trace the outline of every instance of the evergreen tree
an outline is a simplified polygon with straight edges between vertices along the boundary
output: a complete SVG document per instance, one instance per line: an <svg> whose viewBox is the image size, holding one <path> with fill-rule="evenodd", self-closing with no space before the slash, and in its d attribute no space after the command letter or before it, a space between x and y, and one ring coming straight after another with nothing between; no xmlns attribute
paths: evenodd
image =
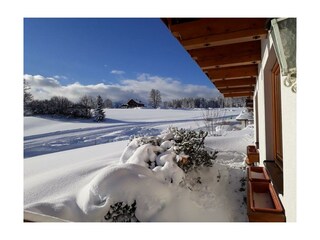
<svg viewBox="0 0 320 240"><path fill-rule="evenodd" d="M105 114L103 110L103 100L101 96L99 95L97 98L96 108L95 109L94 114L94 118L96 122L100 122L104 120L105 118Z"/></svg>

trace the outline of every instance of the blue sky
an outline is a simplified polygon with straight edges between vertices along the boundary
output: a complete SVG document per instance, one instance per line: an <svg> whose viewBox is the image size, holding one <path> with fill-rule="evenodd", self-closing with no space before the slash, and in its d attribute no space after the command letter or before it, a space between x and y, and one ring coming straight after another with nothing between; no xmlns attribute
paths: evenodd
<svg viewBox="0 0 320 240"><path fill-rule="evenodd" d="M25 18L24 23L24 70L25 78L29 83L36 98L48 98L54 95L67 95L73 100L84 94L93 95L101 94L116 101L132 97L146 99L147 92L151 90L145 88L158 88L162 94L163 100L191 96L215 97L217 93L213 85L175 38L171 34L159 18L63 18ZM117 96L111 92L115 88L119 91ZM181 88L174 91L167 91L174 87ZM151 86L146 86L147 81L151 82ZM56 87L48 90L48 86ZM162 86L168 84L168 89Z"/></svg>

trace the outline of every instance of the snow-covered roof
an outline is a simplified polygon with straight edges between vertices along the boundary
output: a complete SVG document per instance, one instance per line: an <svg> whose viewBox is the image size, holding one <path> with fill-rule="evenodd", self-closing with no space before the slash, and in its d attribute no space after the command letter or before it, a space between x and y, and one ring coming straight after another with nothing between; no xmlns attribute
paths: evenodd
<svg viewBox="0 0 320 240"><path fill-rule="evenodd" d="M250 111L250 112L246 109L242 111L236 118L236 120L240 121L245 120L253 120L253 112Z"/></svg>

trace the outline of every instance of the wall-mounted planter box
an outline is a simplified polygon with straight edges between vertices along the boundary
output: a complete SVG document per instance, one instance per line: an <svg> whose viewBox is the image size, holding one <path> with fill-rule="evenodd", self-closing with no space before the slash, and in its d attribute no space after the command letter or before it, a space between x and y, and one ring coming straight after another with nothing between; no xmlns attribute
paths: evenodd
<svg viewBox="0 0 320 240"><path fill-rule="evenodd" d="M259 162L259 150L255 147L257 146L252 145L248 145L247 148L247 157L248 155L247 162L248 164L252 164L256 162Z"/></svg>
<svg viewBox="0 0 320 240"><path fill-rule="evenodd" d="M285 222L285 218L284 211L276 193L271 183L267 182L254 182L248 181L247 199L248 199L247 207L248 213L248 217L250 222Z"/></svg>
<svg viewBox="0 0 320 240"><path fill-rule="evenodd" d="M250 181L263 182L270 182L270 178L267 172L264 167L262 167L250 166L249 168L248 166L247 173L248 178Z"/></svg>

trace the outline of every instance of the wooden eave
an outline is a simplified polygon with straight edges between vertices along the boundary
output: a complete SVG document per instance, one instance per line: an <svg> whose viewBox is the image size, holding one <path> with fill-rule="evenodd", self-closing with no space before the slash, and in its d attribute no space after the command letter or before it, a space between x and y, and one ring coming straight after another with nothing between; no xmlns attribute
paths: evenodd
<svg viewBox="0 0 320 240"><path fill-rule="evenodd" d="M222 89L228 87L238 87L251 86L255 86L256 81L254 77L250 77L248 78L244 78L230 79L226 79L215 81L213 82L215 86L219 89Z"/></svg>
<svg viewBox="0 0 320 240"><path fill-rule="evenodd" d="M184 18L164 18L163 21L171 32L186 50L217 88L225 97L253 96L254 87L258 73L258 65L261 61L261 39L266 38L268 30L266 28L269 18L204 18L200 19Z"/></svg>

